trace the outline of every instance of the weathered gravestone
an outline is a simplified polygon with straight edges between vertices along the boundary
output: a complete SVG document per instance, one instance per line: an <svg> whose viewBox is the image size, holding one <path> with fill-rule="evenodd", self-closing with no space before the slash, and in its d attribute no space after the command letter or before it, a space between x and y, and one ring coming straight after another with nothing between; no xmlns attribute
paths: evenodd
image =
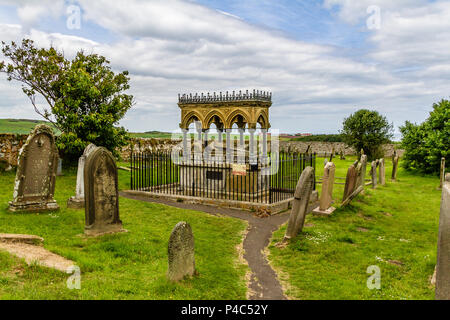
<svg viewBox="0 0 450 320"><path fill-rule="evenodd" d="M178 281L183 279L184 277L196 274L195 266L194 245L194 236L190 225L186 222L178 222L172 231L169 239L168 248L168 278L172 281Z"/></svg>
<svg viewBox="0 0 450 320"><path fill-rule="evenodd" d="M450 300L450 173L447 173L443 185L441 202L440 213L439 230L436 272L436 283L435 298L439 300Z"/></svg>
<svg viewBox="0 0 450 320"><path fill-rule="evenodd" d="M60 209L54 198L55 183L58 155L54 136L50 127L46 125L38 125L29 135L26 142L21 149L19 153L17 170L14 188L13 201L9 203L9 210L13 212L24 211L36 212L41 211L50 211Z"/></svg>
<svg viewBox="0 0 450 320"><path fill-rule="evenodd" d="M357 184L358 186L362 186L364 189L365 183L365 177L367 165L367 155L362 154L357 168L358 174L358 180Z"/></svg>
<svg viewBox="0 0 450 320"><path fill-rule="evenodd" d="M344 201L352 194L355 189L357 180L357 172L354 164L352 164L349 168L347 172L346 180L344 189L343 200L341 201Z"/></svg>
<svg viewBox="0 0 450 320"><path fill-rule="evenodd" d="M110 152L106 149L102 147L98 147L91 151L86 160L84 171L85 212L85 234L95 236L107 233L120 232L125 231L122 227L122 223L119 217L119 205L117 169L115 160Z"/></svg>
<svg viewBox="0 0 450 320"><path fill-rule="evenodd" d="M377 170L378 160L373 160L371 164L371 176L372 188L375 189L377 185Z"/></svg>
<svg viewBox="0 0 450 320"><path fill-rule="evenodd" d="M385 165L384 158L380 158L382 159L379 159L379 183L384 186L386 182L385 181Z"/></svg>
<svg viewBox="0 0 450 320"><path fill-rule="evenodd" d="M284 242L294 237L302 230L307 212L308 208L309 200L314 187L314 168L310 167L306 167L303 171L298 181L294 195L294 199L287 227L284 238Z"/></svg>
<svg viewBox="0 0 450 320"><path fill-rule="evenodd" d="M313 214L318 215L330 215L335 209L334 207L330 207L333 201L332 198L332 193L334 184L335 168L335 164L332 162L328 162L324 169L324 173L322 183L322 190L319 203L319 207L318 207L313 210Z"/></svg>
<svg viewBox="0 0 450 320"><path fill-rule="evenodd" d="M393 166L391 179L394 181L396 180L398 167L399 156L398 156L396 151L395 150L392 159Z"/></svg>
<svg viewBox="0 0 450 320"><path fill-rule="evenodd" d="M67 203L67 207L70 208L79 209L84 208L85 203L84 194L84 169L87 156L97 147L93 144L89 144L85 149L83 155L79 158L78 165L76 185L76 194L69 199Z"/></svg>
<svg viewBox="0 0 450 320"><path fill-rule="evenodd" d="M441 190L444 182L445 170L445 157L443 157L441 158L440 175L440 187L439 187Z"/></svg>

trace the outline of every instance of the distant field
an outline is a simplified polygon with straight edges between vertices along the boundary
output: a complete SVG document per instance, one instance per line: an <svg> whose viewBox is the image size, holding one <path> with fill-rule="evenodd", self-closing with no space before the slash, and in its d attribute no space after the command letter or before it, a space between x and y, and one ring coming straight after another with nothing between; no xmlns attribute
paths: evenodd
<svg viewBox="0 0 450 320"><path fill-rule="evenodd" d="M48 122L39 120L16 119L0 119L0 133L23 134L29 134L34 127L39 124L45 124L49 125L54 128L56 134L59 134L59 130L53 127L53 125Z"/></svg>
<svg viewBox="0 0 450 320"><path fill-rule="evenodd" d="M0 133L23 134L27 134L38 124L47 124L53 127L49 122L40 120L16 119L0 119ZM129 136L133 138L160 138L169 139L173 136L171 132L150 131L148 132L137 133L135 132L129 132ZM293 139L283 137L279 137L279 141L288 141L296 140L299 138ZM239 135L233 133L232 136L233 138L238 139ZM56 135L60 134L59 130L54 128ZM301 141L308 141L307 137L302 137ZM247 134L243 137L248 141L249 137ZM214 136L215 132L211 132L210 135ZM191 134L191 138L194 139L194 134ZM181 132L179 135L181 139ZM226 136L224 135L224 141ZM313 141L318 141L316 140L310 140Z"/></svg>

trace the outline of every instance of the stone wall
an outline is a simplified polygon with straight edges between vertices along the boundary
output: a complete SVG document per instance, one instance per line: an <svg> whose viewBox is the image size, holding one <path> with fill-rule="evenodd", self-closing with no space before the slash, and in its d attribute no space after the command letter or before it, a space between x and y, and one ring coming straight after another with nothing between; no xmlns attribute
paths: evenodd
<svg viewBox="0 0 450 320"><path fill-rule="evenodd" d="M17 166L17 161L19 152L22 146L26 141L28 135L4 134L0 134L0 169L7 169L13 166Z"/></svg>
<svg viewBox="0 0 450 320"><path fill-rule="evenodd" d="M176 140L157 138L132 138L130 144L122 148L120 152L121 158L126 161L129 160L131 149L134 152L142 152L146 151L157 152L168 152L172 150L172 148L181 142L181 140Z"/></svg>
<svg viewBox="0 0 450 320"><path fill-rule="evenodd" d="M356 154L355 150L344 143L340 142L314 142L292 141L280 141L280 150L287 152L298 152L302 153L306 151L309 145L311 146L309 151L317 153L321 155L325 153L329 153L334 152L339 154L342 150L345 155L354 155ZM383 144L384 157L392 157L394 150L394 144ZM405 150L399 149L397 151L400 157L403 155L404 151Z"/></svg>

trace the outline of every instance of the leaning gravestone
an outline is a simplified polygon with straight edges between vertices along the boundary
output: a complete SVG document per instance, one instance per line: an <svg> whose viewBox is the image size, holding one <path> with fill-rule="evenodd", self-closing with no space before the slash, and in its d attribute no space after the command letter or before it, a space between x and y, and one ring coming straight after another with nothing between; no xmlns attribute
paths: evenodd
<svg viewBox="0 0 450 320"><path fill-rule="evenodd" d="M378 160L373 160L371 164L371 175L372 189L375 189L377 185L377 170Z"/></svg>
<svg viewBox="0 0 450 320"><path fill-rule="evenodd" d="M125 231L122 227L122 223L119 217L119 205L117 169L115 160L110 152L106 149L102 147L98 147L91 151L86 160L84 171L85 212L85 234L95 236L101 235L107 233L120 232Z"/></svg>
<svg viewBox="0 0 450 320"><path fill-rule="evenodd" d="M352 164L349 168L347 173L345 185L344 190L343 200L341 201L344 201L352 194L355 189L357 180L357 172L354 164Z"/></svg>
<svg viewBox="0 0 450 320"><path fill-rule="evenodd" d="M87 156L97 147L93 144L89 144L85 149L83 155L79 158L78 165L76 185L76 194L69 199L67 203L68 208L80 209L84 208L85 203L84 194L84 169Z"/></svg>
<svg viewBox="0 0 450 320"><path fill-rule="evenodd" d="M194 236L190 225L186 222L178 222L172 231L169 239L168 248L168 278L172 281L177 281L181 280L185 277L194 275L196 272L195 267L194 244Z"/></svg>
<svg viewBox="0 0 450 320"><path fill-rule="evenodd" d="M306 167L303 171L298 181L294 195L294 199L286 231L284 238L284 241L291 240L289 239L293 238L302 230L307 212L310 197L313 190L314 184L314 168L310 167Z"/></svg>
<svg viewBox="0 0 450 320"><path fill-rule="evenodd" d="M380 185L385 185L385 165L384 158L380 158L382 159L379 159L379 181Z"/></svg>
<svg viewBox="0 0 450 320"><path fill-rule="evenodd" d="M13 201L9 203L9 211L15 212L22 211L28 211L32 212L57 210L59 207L53 197L54 196L56 172L57 168L58 154L52 129L46 125L37 125L28 137L26 142L21 149L19 153L17 170L14 188Z"/></svg>
<svg viewBox="0 0 450 320"><path fill-rule="evenodd" d="M440 212L439 232L438 241L436 276L436 283L435 298L438 300L450 300L450 173L445 175L445 180L443 184Z"/></svg>
<svg viewBox="0 0 450 320"><path fill-rule="evenodd" d="M333 207L331 207L332 201L332 195L334 183L335 170L335 166L333 162L328 162L324 169L324 174L322 184L322 190L320 199L319 206L313 210L313 214L318 215L330 215L336 209Z"/></svg>

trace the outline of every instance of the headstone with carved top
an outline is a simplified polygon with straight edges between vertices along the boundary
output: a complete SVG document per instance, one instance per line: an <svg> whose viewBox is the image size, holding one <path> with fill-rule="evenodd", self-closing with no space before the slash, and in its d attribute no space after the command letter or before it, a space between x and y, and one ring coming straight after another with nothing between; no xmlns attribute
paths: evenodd
<svg viewBox="0 0 450 320"><path fill-rule="evenodd" d="M51 128L46 125L37 125L30 134L26 142L21 149L19 153L17 170L14 188L13 200L9 204L9 211L15 212L26 211L30 212L51 211L58 210L59 206L54 199L55 182L58 158L58 152L55 143L55 139Z"/></svg>

